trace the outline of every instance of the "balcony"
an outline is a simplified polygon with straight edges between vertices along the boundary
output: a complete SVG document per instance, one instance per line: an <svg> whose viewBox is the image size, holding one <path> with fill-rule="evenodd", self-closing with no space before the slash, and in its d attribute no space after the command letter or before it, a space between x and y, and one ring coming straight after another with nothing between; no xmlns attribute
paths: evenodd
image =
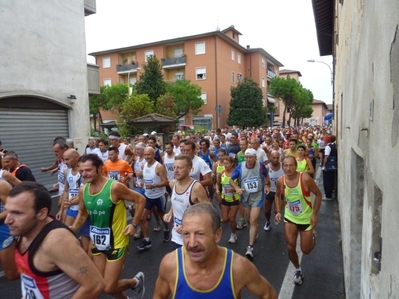
<svg viewBox="0 0 399 299"><path fill-rule="evenodd" d="M140 69L137 62L133 62L129 64L120 64L116 66L117 70L117 72L119 75L124 74L135 73Z"/></svg>
<svg viewBox="0 0 399 299"><path fill-rule="evenodd" d="M162 67L165 69L169 69L185 67L186 65L186 56L182 56L180 57L167 57L162 59Z"/></svg>
<svg viewBox="0 0 399 299"><path fill-rule="evenodd" d="M270 79L274 79L272 78L276 77L276 75L272 70L268 69L267 72L267 77Z"/></svg>
<svg viewBox="0 0 399 299"><path fill-rule="evenodd" d="M89 95L100 94L100 86L99 81L100 83L99 76L99 66L97 65L91 64L87 64L87 73L88 87L88 91Z"/></svg>
<svg viewBox="0 0 399 299"><path fill-rule="evenodd" d="M85 16L86 16L97 13L96 12L96 0L84 0L84 8Z"/></svg>

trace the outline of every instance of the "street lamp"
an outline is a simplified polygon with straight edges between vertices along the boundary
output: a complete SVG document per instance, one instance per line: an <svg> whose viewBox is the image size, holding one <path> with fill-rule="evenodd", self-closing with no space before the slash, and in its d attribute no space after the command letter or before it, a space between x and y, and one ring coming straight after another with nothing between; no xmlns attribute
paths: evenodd
<svg viewBox="0 0 399 299"><path fill-rule="evenodd" d="M330 69L331 79L331 85L333 85L333 71L329 64L325 63L325 62L312 59L308 59L310 60L307 60L307 62L316 63L314 62L319 63L321 63L325 65Z"/></svg>

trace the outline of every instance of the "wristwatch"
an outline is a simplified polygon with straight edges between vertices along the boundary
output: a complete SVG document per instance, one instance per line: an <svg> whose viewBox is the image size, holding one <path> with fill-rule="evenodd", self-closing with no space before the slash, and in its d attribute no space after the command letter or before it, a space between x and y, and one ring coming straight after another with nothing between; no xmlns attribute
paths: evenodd
<svg viewBox="0 0 399 299"><path fill-rule="evenodd" d="M131 225L135 228L137 229L138 228L138 224L134 222L131 222Z"/></svg>

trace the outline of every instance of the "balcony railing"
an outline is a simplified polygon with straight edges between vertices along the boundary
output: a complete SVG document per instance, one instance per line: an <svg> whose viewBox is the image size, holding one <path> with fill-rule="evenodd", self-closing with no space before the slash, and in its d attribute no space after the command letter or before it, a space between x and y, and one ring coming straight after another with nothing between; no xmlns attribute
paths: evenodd
<svg viewBox="0 0 399 299"><path fill-rule="evenodd" d="M276 75L273 71L268 69L267 72L267 77L271 79L274 79L272 78L276 77Z"/></svg>
<svg viewBox="0 0 399 299"><path fill-rule="evenodd" d="M186 60L187 60L185 56L181 56L183 57L167 57L162 59L162 67L165 68L171 68L181 66L185 66L186 64Z"/></svg>
<svg viewBox="0 0 399 299"><path fill-rule="evenodd" d="M138 68L138 63L136 62L132 62L134 63L126 64L120 64L116 66L117 70L117 73L120 74L132 72L137 72Z"/></svg>

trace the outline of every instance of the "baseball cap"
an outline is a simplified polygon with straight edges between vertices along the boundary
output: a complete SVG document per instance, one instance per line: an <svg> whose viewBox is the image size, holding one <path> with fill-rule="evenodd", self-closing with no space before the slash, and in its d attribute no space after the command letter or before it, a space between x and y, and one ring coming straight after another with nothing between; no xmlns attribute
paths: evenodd
<svg viewBox="0 0 399 299"><path fill-rule="evenodd" d="M245 156L256 156L256 150L251 148L248 148L245 152Z"/></svg>
<svg viewBox="0 0 399 299"><path fill-rule="evenodd" d="M152 131L151 134L152 135L154 135L158 133L156 131Z"/></svg>

